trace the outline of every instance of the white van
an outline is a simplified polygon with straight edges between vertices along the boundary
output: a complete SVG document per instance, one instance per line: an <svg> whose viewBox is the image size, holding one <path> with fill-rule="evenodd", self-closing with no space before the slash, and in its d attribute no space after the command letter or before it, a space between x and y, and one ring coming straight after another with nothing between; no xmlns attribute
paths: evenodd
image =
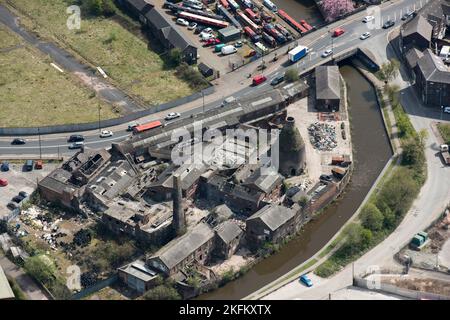
<svg viewBox="0 0 450 320"><path fill-rule="evenodd" d="M222 46L221 51L222 55L227 55L232 54L237 52L237 49L232 45L228 45L223 47Z"/></svg>
<svg viewBox="0 0 450 320"><path fill-rule="evenodd" d="M229 97L228 97L225 99L224 100L222 103L222 107L223 107L232 103L236 102L236 98L232 96L231 96Z"/></svg>

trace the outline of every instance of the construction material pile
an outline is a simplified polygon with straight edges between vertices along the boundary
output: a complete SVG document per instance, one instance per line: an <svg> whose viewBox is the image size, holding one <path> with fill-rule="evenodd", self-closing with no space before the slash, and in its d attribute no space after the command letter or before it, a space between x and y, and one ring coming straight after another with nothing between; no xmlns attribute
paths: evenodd
<svg viewBox="0 0 450 320"><path fill-rule="evenodd" d="M315 122L308 127L309 137L310 135L310 141L314 148L323 151L331 151L337 146L337 142L335 126L330 124L325 123Z"/></svg>

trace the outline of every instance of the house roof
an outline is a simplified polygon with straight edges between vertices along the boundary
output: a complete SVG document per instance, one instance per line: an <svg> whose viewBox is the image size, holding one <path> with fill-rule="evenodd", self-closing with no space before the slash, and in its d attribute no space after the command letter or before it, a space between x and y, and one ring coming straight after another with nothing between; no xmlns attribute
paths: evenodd
<svg viewBox="0 0 450 320"><path fill-rule="evenodd" d="M4 272L1 266L0 267L0 300L5 299L11 299L15 298L15 296L12 290Z"/></svg>
<svg viewBox="0 0 450 320"><path fill-rule="evenodd" d="M283 179L281 175L277 172L272 170L271 172L263 172L262 168L258 168L255 172L248 177L242 184L247 186L252 187L267 194L268 193L272 192L275 188L281 184Z"/></svg>
<svg viewBox="0 0 450 320"><path fill-rule="evenodd" d="M197 250L199 248L214 237L214 232L206 223L198 223L192 230L180 237L175 239L170 242L149 259L159 258L169 270L176 266Z"/></svg>
<svg viewBox="0 0 450 320"><path fill-rule="evenodd" d="M434 82L450 84L450 70L438 56L434 55L430 49L426 49L423 53L423 57L418 60L417 66L424 77L427 81Z"/></svg>
<svg viewBox="0 0 450 320"><path fill-rule="evenodd" d="M338 66L319 66L315 68L316 84L316 99L340 99L340 78Z"/></svg>
<svg viewBox="0 0 450 320"><path fill-rule="evenodd" d="M405 25L403 29L402 30L402 37L406 37L411 35L414 34L418 34L428 41L431 41L432 35L433 27L423 16L419 15L407 23Z"/></svg>
<svg viewBox="0 0 450 320"><path fill-rule="evenodd" d="M283 206L277 205L267 205L248 218L247 221L259 219L272 231L276 230L285 223L295 216L295 212L292 210Z"/></svg>
<svg viewBox="0 0 450 320"><path fill-rule="evenodd" d="M229 220L225 221L220 224L214 229L217 235L223 242L227 244L243 233L243 230L239 227L237 223L233 221Z"/></svg>
<svg viewBox="0 0 450 320"><path fill-rule="evenodd" d="M406 59L410 68L414 68L417 64L418 60L422 58L423 57L423 53L419 50L416 48L411 48L406 54Z"/></svg>
<svg viewBox="0 0 450 320"><path fill-rule="evenodd" d="M177 167L176 165L172 164L165 170L159 175L157 181L150 185L150 188L158 187L173 188L173 175L178 174L181 179L181 184L182 190L186 190L190 188L199 178L207 169L206 165L202 163L199 164L195 163L190 164L184 164Z"/></svg>
<svg viewBox="0 0 450 320"><path fill-rule="evenodd" d="M147 282L153 279L157 276L156 272L148 268L142 260L137 260L125 266L120 268L120 270L141 280L145 282Z"/></svg>
<svg viewBox="0 0 450 320"><path fill-rule="evenodd" d="M125 0L138 11L144 14L145 14L145 12L151 9L154 5L148 1L144 0Z"/></svg>

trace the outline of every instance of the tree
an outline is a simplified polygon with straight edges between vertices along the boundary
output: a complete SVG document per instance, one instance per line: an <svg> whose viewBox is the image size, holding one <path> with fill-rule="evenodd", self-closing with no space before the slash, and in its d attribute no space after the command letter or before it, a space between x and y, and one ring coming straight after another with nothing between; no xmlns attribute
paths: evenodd
<svg viewBox="0 0 450 320"><path fill-rule="evenodd" d="M425 162L425 155L424 157L422 142L411 139L406 142L402 145L403 150L402 157L402 164L405 165L418 166L422 166Z"/></svg>
<svg viewBox="0 0 450 320"><path fill-rule="evenodd" d="M354 10L354 6L352 1L350 0L324 0L318 5L320 5L324 14L326 22L330 22L335 20L341 16L349 13L353 11Z"/></svg>
<svg viewBox="0 0 450 320"><path fill-rule="evenodd" d="M391 61L387 63L383 63L379 71L378 72L379 76L383 81L388 82L395 78L397 75L399 70L400 64L398 60L394 59L391 60Z"/></svg>
<svg viewBox="0 0 450 320"><path fill-rule="evenodd" d="M171 65L172 66L176 67L180 65L182 61L182 53L181 49L177 48L174 48L169 51L169 61Z"/></svg>
<svg viewBox="0 0 450 320"><path fill-rule="evenodd" d="M372 203L369 203L363 207L361 214L361 221L363 226L368 229L374 231L378 231L382 229L383 225L384 217L381 211Z"/></svg>
<svg viewBox="0 0 450 320"><path fill-rule="evenodd" d="M86 12L92 15L97 16L103 15L106 16L110 16L115 14L116 9L112 1L113 0L83 0L82 5L82 6Z"/></svg>
<svg viewBox="0 0 450 320"><path fill-rule="evenodd" d="M143 298L147 300L180 300L181 298L180 294L179 294L175 288L165 285L159 285L151 289L144 294Z"/></svg>
<svg viewBox="0 0 450 320"><path fill-rule="evenodd" d="M287 82L294 82L298 80L299 79L299 75L297 70L293 68L289 68L291 69L286 70L285 74L285 78Z"/></svg>
<svg viewBox="0 0 450 320"><path fill-rule="evenodd" d="M37 255L29 258L25 261L24 268L26 272L40 282L46 284L52 283L55 279L54 272L54 266L52 261L47 257L43 255Z"/></svg>

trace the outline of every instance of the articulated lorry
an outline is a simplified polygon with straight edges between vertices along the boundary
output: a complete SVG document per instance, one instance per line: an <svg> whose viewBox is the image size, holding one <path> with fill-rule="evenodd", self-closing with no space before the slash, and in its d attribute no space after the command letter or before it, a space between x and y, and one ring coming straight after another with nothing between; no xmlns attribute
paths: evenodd
<svg viewBox="0 0 450 320"><path fill-rule="evenodd" d="M300 45L288 52L288 57L291 62L294 63L306 56L309 51L308 47Z"/></svg>

